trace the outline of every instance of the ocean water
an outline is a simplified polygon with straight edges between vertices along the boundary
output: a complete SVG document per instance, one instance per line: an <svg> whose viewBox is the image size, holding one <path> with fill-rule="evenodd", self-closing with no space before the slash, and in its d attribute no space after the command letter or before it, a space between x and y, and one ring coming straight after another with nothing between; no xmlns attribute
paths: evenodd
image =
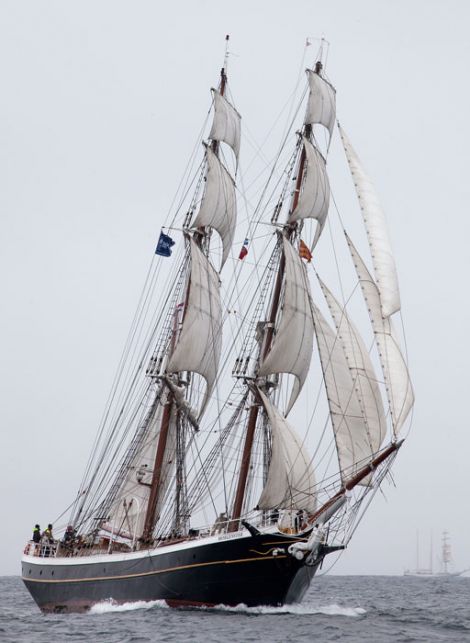
<svg viewBox="0 0 470 643"><path fill-rule="evenodd" d="M42 615L18 577L0 577L0 643L84 642L119 643L140 643L158 641L183 643L191 641L210 642L317 642L342 641L362 643L470 642L470 578L428 579L376 576L317 576L303 602L299 605L282 608L248 607L201 609L170 609L161 601L116 606L108 602L95 606L90 613L81 615Z"/></svg>

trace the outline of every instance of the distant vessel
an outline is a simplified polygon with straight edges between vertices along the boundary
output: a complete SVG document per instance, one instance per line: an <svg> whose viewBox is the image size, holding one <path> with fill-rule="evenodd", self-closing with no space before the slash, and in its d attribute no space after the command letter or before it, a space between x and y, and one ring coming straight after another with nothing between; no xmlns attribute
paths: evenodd
<svg viewBox="0 0 470 643"><path fill-rule="evenodd" d="M462 575L467 570L465 569L457 572L449 571L449 566L452 562L452 558L449 533L445 530L442 534L441 547L441 571L434 571L433 566L433 545L432 536L431 534L430 547L429 567L420 567L419 534L417 534L416 563L416 568L413 570L405 570L403 575L408 576L431 578L429 577L453 577Z"/></svg>
<svg viewBox="0 0 470 643"><path fill-rule="evenodd" d="M42 611L83 611L105 598L119 602L164 600L170 605L280 605L300 601L327 554L345 548L404 441L401 436L414 401L408 370L393 325L401 306L396 269L383 214L374 189L342 127L339 132L356 189L366 233L359 226L359 207L355 228L365 250L370 246L373 275L344 229L342 216L327 221L331 189L325 166L336 123L336 92L325 73L322 47L299 102L278 156L282 168L273 165L256 208L245 217L241 251L233 252L237 216L235 183L240 145L241 117L230 100L225 61L218 89L212 91L213 119L201 156L182 182L181 198L169 226L161 234L97 440L62 541L27 544L22 561L22 579ZM351 185L344 220L349 222L353 197ZM328 287L317 277L319 268L333 285ZM350 318L360 316L361 332ZM295 405L300 395L304 406ZM180 100L188 99L182 88Z"/></svg>

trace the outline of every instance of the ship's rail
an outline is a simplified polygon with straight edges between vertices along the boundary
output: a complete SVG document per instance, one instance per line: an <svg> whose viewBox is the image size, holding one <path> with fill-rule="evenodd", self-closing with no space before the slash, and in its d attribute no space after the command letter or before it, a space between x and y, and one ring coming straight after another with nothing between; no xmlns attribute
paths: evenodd
<svg viewBox="0 0 470 643"><path fill-rule="evenodd" d="M58 552L60 543L57 541L44 543L42 542L37 543L31 540L26 545L24 550L24 554L26 555L44 558L49 557L56 557Z"/></svg>

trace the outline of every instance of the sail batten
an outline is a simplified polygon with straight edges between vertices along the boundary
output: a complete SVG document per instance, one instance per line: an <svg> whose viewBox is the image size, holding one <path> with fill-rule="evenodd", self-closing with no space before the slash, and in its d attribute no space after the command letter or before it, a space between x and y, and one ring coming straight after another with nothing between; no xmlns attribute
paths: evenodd
<svg viewBox="0 0 470 643"><path fill-rule="evenodd" d="M342 127L338 126L359 201L369 244L371 252L376 282L380 295L381 308L383 317L387 318L401 308L397 273L388 233L385 217L372 181L363 169L361 162Z"/></svg>
<svg viewBox="0 0 470 643"><path fill-rule="evenodd" d="M220 283L218 275L195 241L191 238L191 267L188 303L181 331L174 350L170 358L167 369L167 373L176 373L184 371L198 372L205 380L207 385L204 400L199 411L199 419L203 414L216 380L222 345L222 329L221 325L222 313L220 295Z"/></svg>
<svg viewBox="0 0 470 643"><path fill-rule="evenodd" d="M209 135L210 139L227 143L232 149L238 161L240 146L241 124L241 117L239 113L219 91L212 89L214 101L214 117L211 129Z"/></svg>
<svg viewBox="0 0 470 643"><path fill-rule="evenodd" d="M232 246L235 231L237 214L235 188L233 179L211 148L207 147L206 152L207 163L206 184L199 211L191 226L193 229L208 226L216 230L221 237L223 249L221 267L223 267Z"/></svg>
<svg viewBox="0 0 470 643"><path fill-rule="evenodd" d="M304 384L309 369L313 347L313 324L310 305L310 288L304 265L298 253L289 241L283 236L283 248L285 259L285 283L283 307L280 323L270 351L260 365L258 375L262 377L279 373L290 373L296 378L287 408L286 415L290 412Z"/></svg>
<svg viewBox="0 0 470 643"><path fill-rule="evenodd" d="M305 176L297 204L289 219L289 223L293 223L300 220L308 218L316 219L318 223L317 226L312 247L315 247L323 229L327 217L330 197L330 188L326 170L326 165L323 157L317 149L308 139L304 137L303 142L306 155L306 162L304 172Z"/></svg>
<svg viewBox="0 0 470 643"><path fill-rule="evenodd" d="M259 509L270 509L275 508L293 510L304 510L310 513L314 512L317 505L315 477L310 457L301 439L280 412L271 402L265 394L259 391L260 396L272 430L272 455L266 482L258 503Z"/></svg>
<svg viewBox="0 0 470 643"><path fill-rule="evenodd" d="M383 317L380 293L379 289L373 278L349 237L346 235L347 240L367 307L376 340L381 365L384 377L394 431L398 435L414 403L414 395L407 366L398 343L395 337L391 320L387 317Z"/></svg>

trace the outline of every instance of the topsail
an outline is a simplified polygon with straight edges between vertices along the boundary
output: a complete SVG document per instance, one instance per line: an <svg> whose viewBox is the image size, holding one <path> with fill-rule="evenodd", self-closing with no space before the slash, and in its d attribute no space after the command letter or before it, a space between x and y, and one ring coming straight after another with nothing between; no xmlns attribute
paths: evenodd
<svg viewBox="0 0 470 643"><path fill-rule="evenodd" d="M212 89L214 100L214 106L215 112L212 127L209 136L210 139L225 142L231 147L238 161L240 145L241 116L229 102L221 95L219 91Z"/></svg>
<svg viewBox="0 0 470 643"><path fill-rule="evenodd" d="M196 372L203 376L207 384L205 396L199 412L199 418L203 414L215 383L220 357L222 341L220 286L218 275L198 246L195 241L191 238L191 268L188 305L184 317L182 329L175 348L170 358L167 370L168 374L186 371Z"/></svg>
<svg viewBox="0 0 470 643"><path fill-rule="evenodd" d="M290 373L296 377L286 412L288 414L299 395L308 373L313 347L313 323L310 304L310 288L305 268L298 253L287 239L283 236L283 248L285 259L285 285L283 309L281 320L271 350L261 364L258 373L261 377L277 373Z"/></svg>

